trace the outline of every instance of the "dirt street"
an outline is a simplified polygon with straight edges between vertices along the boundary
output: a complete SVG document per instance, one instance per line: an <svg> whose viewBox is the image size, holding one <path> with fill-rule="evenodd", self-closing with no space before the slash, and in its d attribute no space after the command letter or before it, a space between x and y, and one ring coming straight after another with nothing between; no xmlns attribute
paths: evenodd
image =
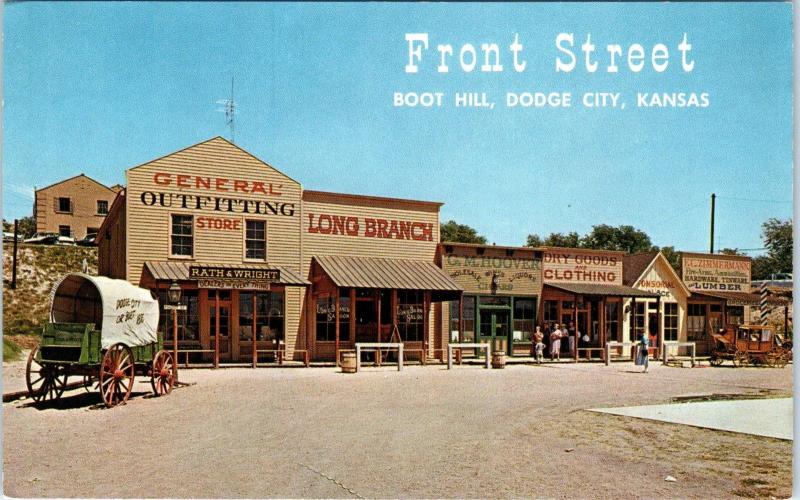
<svg viewBox="0 0 800 500"><path fill-rule="evenodd" d="M391 367L370 368L356 375L337 374L332 368L184 370L180 377L195 384L158 399L145 396L150 383L138 382L129 404L108 410L97 405L100 396L77 390L66 393L61 405L36 406L24 401L4 404L4 492L10 496L67 497L590 497L594 498L776 496L791 495L791 442L587 412L585 408L665 403L675 396L694 394L790 394L792 368L669 368L653 363L649 374L639 374L629 362L607 366L596 364L522 365L496 371L465 365L448 372L444 366L407 367L400 374Z"/></svg>

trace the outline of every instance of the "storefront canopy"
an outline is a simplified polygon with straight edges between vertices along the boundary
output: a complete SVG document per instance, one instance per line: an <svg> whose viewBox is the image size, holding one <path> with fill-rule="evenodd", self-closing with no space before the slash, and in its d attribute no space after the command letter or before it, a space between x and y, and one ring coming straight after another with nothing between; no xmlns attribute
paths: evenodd
<svg viewBox="0 0 800 500"><path fill-rule="evenodd" d="M645 291L622 285L595 284L581 283L545 283L545 285L559 290L578 295L591 295L634 298L658 298L659 294Z"/></svg>
<svg viewBox="0 0 800 500"><path fill-rule="evenodd" d="M157 342L157 329L159 318L159 309L157 300L153 298L148 290L137 287L126 281L77 273L65 275L54 287L51 293L51 321L57 323L93 323L96 329L101 330L101 345L104 350L117 342L130 346L141 346Z"/></svg>
<svg viewBox="0 0 800 500"><path fill-rule="evenodd" d="M313 259L338 288L363 288L434 291L434 300L457 300L463 290L441 269L432 262L415 260L357 257L329 256L314 256Z"/></svg>
<svg viewBox="0 0 800 500"><path fill-rule="evenodd" d="M157 281L181 281L190 280L189 273L189 267L195 263L187 262L157 261L146 261L143 268ZM276 269L280 271L279 279L275 284L287 285L307 286L311 283L302 277L297 273L287 268L281 266L277 266L266 264L259 264L236 265L228 264L206 264L214 267L226 269Z"/></svg>
<svg viewBox="0 0 800 500"><path fill-rule="evenodd" d="M758 306L760 303L760 294L756 293L734 292L708 291L699 292L694 290L691 295L696 296L705 296L725 300L728 306ZM790 303L786 298L769 295L767 298L767 304L771 306L786 306Z"/></svg>

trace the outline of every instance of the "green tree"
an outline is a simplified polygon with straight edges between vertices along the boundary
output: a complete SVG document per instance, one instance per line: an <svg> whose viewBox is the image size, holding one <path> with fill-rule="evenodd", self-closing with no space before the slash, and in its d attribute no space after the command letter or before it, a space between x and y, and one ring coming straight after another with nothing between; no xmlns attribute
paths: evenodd
<svg viewBox="0 0 800 500"><path fill-rule="evenodd" d="M530 247L539 247L543 245L543 242L541 238L538 234L530 234L527 236L527 240L525 246Z"/></svg>
<svg viewBox="0 0 800 500"><path fill-rule="evenodd" d="M538 234L530 234L527 238L526 246L533 247L547 246L569 248L581 248L581 239L577 232L573 232L565 233L551 233L543 240Z"/></svg>
<svg viewBox="0 0 800 500"><path fill-rule="evenodd" d="M681 264L681 252L676 251L673 246L668 246L660 248L661 252L673 268L678 275L681 276L682 265Z"/></svg>
<svg viewBox="0 0 800 500"><path fill-rule="evenodd" d="M769 256L761 255L753 258L751 268L751 276L753 280L760 280L769 279L770 275L774 273L774 262Z"/></svg>
<svg viewBox="0 0 800 500"><path fill-rule="evenodd" d="M793 249L792 228L792 219L781 220L776 218L771 218L762 224L762 237L767 251L767 255L772 262L772 269L771 273L792 273L792 253Z"/></svg>
<svg viewBox="0 0 800 500"><path fill-rule="evenodd" d="M474 243L472 244L486 244L488 240L483 236L478 234L475 229L467 225L459 224L453 220L440 224L440 241L445 242Z"/></svg>
<svg viewBox="0 0 800 500"><path fill-rule="evenodd" d="M586 248L597 249L623 251L629 253L634 253L650 251L657 249L653 244L649 236L644 232L629 225L622 225L615 227L603 224L593 226L592 231L582 239L582 246Z"/></svg>
<svg viewBox="0 0 800 500"><path fill-rule="evenodd" d="M727 248L723 248L718 252L719 254L737 256L745 256L747 255L741 252L737 249Z"/></svg>
<svg viewBox="0 0 800 500"><path fill-rule="evenodd" d="M19 219L19 229L20 237L24 239L32 237L36 231L36 222L34 216L27 216ZM14 232L14 227L13 220L10 221L3 219L3 232Z"/></svg>

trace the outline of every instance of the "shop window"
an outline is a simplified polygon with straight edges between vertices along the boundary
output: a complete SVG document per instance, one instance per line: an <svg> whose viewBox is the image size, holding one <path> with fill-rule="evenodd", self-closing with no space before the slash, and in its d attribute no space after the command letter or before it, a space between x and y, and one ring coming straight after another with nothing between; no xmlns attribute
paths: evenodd
<svg viewBox="0 0 800 500"><path fill-rule="evenodd" d="M187 306L186 311L177 311L178 327L178 341L194 342L199 341L199 299L197 290L183 290L181 298L181 303ZM173 320L172 311L168 310L164 310L164 305L168 304L166 290L160 289L158 293L159 308L161 309L159 330L163 333L165 342L173 340Z"/></svg>
<svg viewBox="0 0 800 500"><path fill-rule="evenodd" d="M635 341L639 339L641 335L645 333L646 303L642 302L637 302L635 306L634 321L634 336L633 340Z"/></svg>
<svg viewBox="0 0 800 500"><path fill-rule="evenodd" d="M328 294L324 294L317 297L316 316L316 341L336 341L335 322L336 318L335 305L335 297ZM349 292L343 291L340 297L340 333L340 341L349 341L350 305Z"/></svg>
<svg viewBox="0 0 800 500"><path fill-rule="evenodd" d="M239 292L239 341L252 341L254 315L253 310L253 298L255 295L255 309L256 341L282 341L284 337L284 292Z"/></svg>
<svg viewBox="0 0 800 500"><path fill-rule="evenodd" d="M664 341L678 341L678 303L664 303Z"/></svg>
<svg viewBox="0 0 800 500"><path fill-rule="evenodd" d="M57 200L57 212L72 213L72 207L71 198L67 197L58 197Z"/></svg>
<svg viewBox="0 0 800 500"><path fill-rule="evenodd" d="M245 248L245 259L266 260L266 222L262 220L246 220Z"/></svg>
<svg viewBox="0 0 800 500"><path fill-rule="evenodd" d="M530 342L533 334L535 322L536 300L531 298L514 298L514 317L513 340L523 342Z"/></svg>
<svg viewBox="0 0 800 500"><path fill-rule="evenodd" d="M620 310L620 302L606 302L605 306L606 328L606 341L621 341L619 324Z"/></svg>
<svg viewBox="0 0 800 500"><path fill-rule="evenodd" d="M411 341L422 341L424 338L424 320L425 322L423 292L418 290L398 290L397 318L400 337L404 342Z"/></svg>
<svg viewBox="0 0 800 500"><path fill-rule="evenodd" d="M744 306L728 306L727 309L728 318L727 323L734 325L740 325L744 323Z"/></svg>
<svg viewBox="0 0 800 500"><path fill-rule="evenodd" d="M705 313L705 304L688 304L687 311L687 336L689 341L700 340L705 339L706 336L705 329L706 318Z"/></svg>
<svg viewBox="0 0 800 500"><path fill-rule="evenodd" d="M97 214L100 215L107 215L108 213L108 201L104 200L97 200L96 204L97 208Z"/></svg>
<svg viewBox="0 0 800 500"><path fill-rule="evenodd" d="M464 342L470 343L474 342L475 334L475 297L466 295L463 299L463 319L464 323L462 332ZM454 343L458 341L459 301L450 301L450 326L451 336L450 341Z"/></svg>
<svg viewBox="0 0 800 500"><path fill-rule="evenodd" d="M63 237L71 237L72 231L71 232L71 227L68 225L59 225L59 235Z"/></svg>
<svg viewBox="0 0 800 500"><path fill-rule="evenodd" d="M186 256L191 257L193 254L193 216L189 215L179 215L173 214L171 217L171 256Z"/></svg>
<svg viewBox="0 0 800 500"><path fill-rule="evenodd" d="M558 301L548 300L544 301L543 312L543 320L546 327L554 323L559 321L558 315L559 311L559 305Z"/></svg>

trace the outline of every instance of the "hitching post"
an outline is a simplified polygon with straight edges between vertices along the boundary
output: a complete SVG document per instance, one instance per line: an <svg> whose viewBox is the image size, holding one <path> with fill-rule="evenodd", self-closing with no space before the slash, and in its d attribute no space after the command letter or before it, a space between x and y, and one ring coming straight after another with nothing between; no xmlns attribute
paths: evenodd
<svg viewBox="0 0 800 500"><path fill-rule="evenodd" d="M176 385L178 381L177 364L178 366L178 327L177 312L180 310L187 310L187 306L180 303L181 299L181 289L177 281L173 281L167 291L168 304L164 306L164 310L171 310L173 317L173 371L175 378Z"/></svg>

